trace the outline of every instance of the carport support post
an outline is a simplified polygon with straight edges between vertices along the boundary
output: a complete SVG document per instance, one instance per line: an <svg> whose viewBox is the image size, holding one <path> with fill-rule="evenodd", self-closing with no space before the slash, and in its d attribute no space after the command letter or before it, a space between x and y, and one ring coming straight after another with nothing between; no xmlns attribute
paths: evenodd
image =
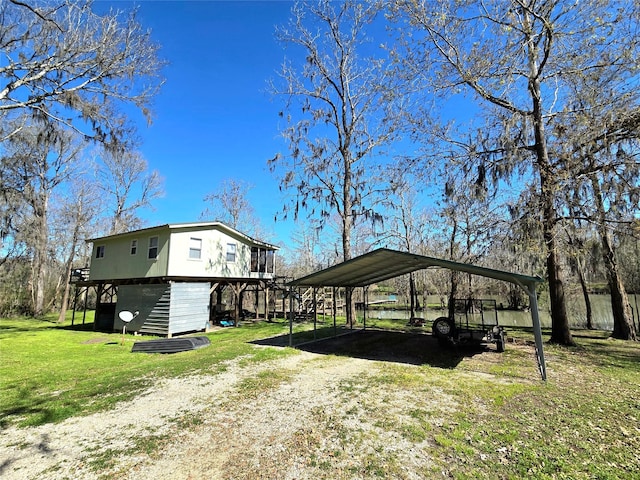
<svg viewBox="0 0 640 480"><path fill-rule="evenodd" d="M333 313L333 321L334 333L334 337L337 336L337 327L336 323L337 309L336 288L332 286L333 294L333 300L332 304L333 308L332 307Z"/></svg>
<svg viewBox="0 0 640 480"><path fill-rule="evenodd" d="M367 306L368 302L368 287L363 287L363 330L366 330Z"/></svg>
<svg viewBox="0 0 640 480"><path fill-rule="evenodd" d="M313 313L314 333L314 340L316 339L317 319L317 287L313 287Z"/></svg>
<svg viewBox="0 0 640 480"><path fill-rule="evenodd" d="M539 316L535 284L528 284L526 289L529 296L532 320L536 346L536 353L540 371L543 380L546 381L546 367L543 347L543 343L540 320Z"/></svg>
<svg viewBox="0 0 640 480"><path fill-rule="evenodd" d="M293 297L294 291L293 287L290 287L289 290L289 346L292 347L293 323Z"/></svg>

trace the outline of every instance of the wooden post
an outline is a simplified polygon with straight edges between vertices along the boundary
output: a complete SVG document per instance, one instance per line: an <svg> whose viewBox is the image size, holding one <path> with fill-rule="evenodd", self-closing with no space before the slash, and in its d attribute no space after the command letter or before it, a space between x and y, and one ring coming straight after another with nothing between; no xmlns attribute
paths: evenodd
<svg viewBox="0 0 640 480"><path fill-rule="evenodd" d="M259 317L259 310L258 312L259 306L259 286L260 285L256 284L254 290L254 305L255 319L257 320Z"/></svg>
<svg viewBox="0 0 640 480"><path fill-rule="evenodd" d="M244 282L241 283L237 282L232 285L235 299L234 304L234 326L238 327L238 323L240 318L240 301L242 292L246 289L248 283Z"/></svg>
<svg viewBox="0 0 640 480"><path fill-rule="evenodd" d="M94 317L94 331L96 330L97 324L97 320L99 317L101 309L102 296L103 292L104 284L100 282L97 286L96 291L96 307ZM86 305L85 308L86 310Z"/></svg>
<svg viewBox="0 0 640 480"><path fill-rule="evenodd" d="M83 310L83 314L82 325L85 325L86 316L87 306L88 295L89 287L87 287L89 286L85 287L85 294ZM94 315L94 331L95 329L95 313Z"/></svg>

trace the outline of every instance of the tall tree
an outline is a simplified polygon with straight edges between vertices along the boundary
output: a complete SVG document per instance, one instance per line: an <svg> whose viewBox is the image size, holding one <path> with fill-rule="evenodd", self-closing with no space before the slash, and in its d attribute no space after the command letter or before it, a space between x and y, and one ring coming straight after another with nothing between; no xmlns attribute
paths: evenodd
<svg viewBox="0 0 640 480"><path fill-rule="evenodd" d="M43 119L73 129L94 140L111 145L125 141L130 129L123 107L128 104L138 108L150 120L150 102L162 83L159 73L162 63L157 57L158 47L151 41L150 32L144 31L136 20L135 12L127 13L112 11L103 15L95 14L91 0L64 0L54 3L44 0L7 0L0 3L0 49L3 53L3 61L0 67L0 119L28 113L34 118ZM0 139L10 136L21 128L20 124L1 123L0 128Z"/></svg>
<svg viewBox="0 0 640 480"><path fill-rule="evenodd" d="M597 223L602 244L603 252L603 258L607 272L607 276L611 297L612 310L614 322L612 337L629 340L637 340L636 332L633 326L632 314L628 298L616 257L612 239L607 227L607 214L602 187L597 178L592 176L591 179L598 219Z"/></svg>
<svg viewBox="0 0 640 480"><path fill-rule="evenodd" d="M99 202L97 185L84 175L74 178L68 189L66 197L60 200L57 214L58 220L54 229L55 238L58 239L60 253L60 257L63 262L62 268L60 273L62 294L60 301L60 309L58 322L64 322L69 302L70 284L74 263L82 251L82 240L90 235L95 220L98 216Z"/></svg>
<svg viewBox="0 0 640 480"><path fill-rule="evenodd" d="M84 149L84 142L78 140L77 135L60 129L58 125L47 122L40 125L22 129L12 136L6 146L5 155L0 158L0 163L3 173L3 188L12 191L14 198L19 199L23 208L27 209L22 216L22 223L13 231L14 239L21 239L29 251L32 264L31 286L32 296L32 314L41 316L45 308L45 281L48 271L50 228L49 216L51 207L50 202L52 196L57 189L74 175L78 158Z"/></svg>
<svg viewBox="0 0 640 480"><path fill-rule="evenodd" d="M450 1L400 2L410 22L411 42L407 44L409 55L405 64L421 77L428 75L429 87L450 96L466 91L472 94L478 108L478 116L484 118L485 142L479 146L478 159L485 164L492 179L509 178L514 172L535 175L542 216L543 236L546 249L546 266L550 292L552 324L551 343L573 344L566 310L564 281L557 238L561 216L558 211L557 193L567 173L550 153L550 144L561 141L550 133L549 125L562 113L564 123L570 124L572 117L569 111L563 111L569 86L586 70L605 77L613 70L620 68L618 53L602 55L616 46L610 39L615 38L620 46L623 42L621 25L631 21L633 2L609 4L598 0L575 2L529 0L491 1Z"/></svg>
<svg viewBox="0 0 640 480"><path fill-rule="evenodd" d="M424 226L429 222L429 216L426 210L418 204L416 185L417 181L415 177L405 173L401 181L397 180L396 190L393 201L393 207L387 221L387 241L405 251L411 253L420 253L420 247L425 240ZM410 309L410 318L416 317L416 309L420 307L416 282L416 272L408 273Z"/></svg>
<svg viewBox="0 0 640 480"><path fill-rule="evenodd" d="M204 197L204 201L210 205L201 214L202 218L210 219L220 221L247 234L257 236L261 234L261 230L260 223L255 216L253 207L248 198L248 193L254 186L244 181L230 178L223 180L215 190Z"/></svg>
<svg viewBox="0 0 640 480"><path fill-rule="evenodd" d="M135 11L128 13L113 10L103 14L95 14L91 0L63 0L56 4L43 0L7 0L0 3L0 48L4 56L0 66L0 136L3 167L0 171L0 264L9 260L13 267L28 257L32 266L31 288L33 299L28 311L39 315L45 308L45 279L57 277L56 263L62 260L55 254L65 249L57 242L51 243L51 199L64 197L75 173L81 141L92 140L112 152L126 151L135 140L134 129L129 121L133 105L150 121L150 101L162 84L159 74L162 63L157 57L158 47L136 21Z"/></svg>
<svg viewBox="0 0 640 480"><path fill-rule="evenodd" d="M318 2L298 3L293 7L291 20L286 27L278 29L277 36L286 45L298 47L305 60L296 66L291 61L285 61L281 74L284 87L272 83L273 93L285 96L287 101L282 115L288 123L282 134L289 145L290 156L277 155L270 163L273 169L281 172L283 190L294 190L293 201L285 207L285 215L292 211L296 218L301 209L306 210L309 219L320 225L335 212L340 216L342 256L345 261L352 257L354 225L361 220L381 220L375 205L384 198L383 192L389 188L380 162L375 157L392 139L392 133L384 119L388 117L390 106L387 92L379 86L385 82L386 66L383 58L375 56L368 37L368 29L376 19L379 7L373 3L359 3L349 0L339 3L323 0ZM355 312L353 308L347 308L347 321L352 322ZM353 304L347 291L347 305Z"/></svg>
<svg viewBox="0 0 640 480"><path fill-rule="evenodd" d="M617 35L612 35L602 56L611 66L606 75L598 71L584 70L577 78L568 93L565 110L573 111L571 126L556 120L554 128L564 139L554 150L568 173L564 180L568 209L576 213L577 221L587 219L595 225L601 243L602 255L610 291L613 317L613 336L622 339L636 339L631 310L616 255L613 231L626 222L630 224L639 215L640 183L640 164L638 152L640 145L640 93L636 86L640 76L634 63L640 55L640 28L637 23L630 23L625 18L617 27ZM625 13L633 14L633 10Z"/></svg>
<svg viewBox="0 0 640 480"><path fill-rule="evenodd" d="M140 209L151 207L153 200L163 196L162 179L156 170L149 172L147 162L138 151L109 150L104 148L96 165L96 170L99 187L104 193L105 208L108 212L110 234L121 233L131 229L138 228L143 224L139 214Z"/></svg>
<svg viewBox="0 0 640 480"><path fill-rule="evenodd" d="M587 329L593 329L593 308L592 308L588 285L585 272L586 270L586 264L585 257L588 251L585 245L585 230L582 226L580 221L574 222L569 222L565 229L569 251L568 253L569 261L578 277L585 306L585 324Z"/></svg>

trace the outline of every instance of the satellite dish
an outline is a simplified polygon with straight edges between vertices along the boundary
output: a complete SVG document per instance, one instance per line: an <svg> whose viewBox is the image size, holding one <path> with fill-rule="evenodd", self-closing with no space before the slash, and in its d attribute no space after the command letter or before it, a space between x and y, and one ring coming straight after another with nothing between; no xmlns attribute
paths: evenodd
<svg viewBox="0 0 640 480"><path fill-rule="evenodd" d="M127 324L140 313L137 311L133 313L125 310L126 311L120 311L118 315L120 319L123 323L122 339L121 344L124 344L124 335L126 331Z"/></svg>

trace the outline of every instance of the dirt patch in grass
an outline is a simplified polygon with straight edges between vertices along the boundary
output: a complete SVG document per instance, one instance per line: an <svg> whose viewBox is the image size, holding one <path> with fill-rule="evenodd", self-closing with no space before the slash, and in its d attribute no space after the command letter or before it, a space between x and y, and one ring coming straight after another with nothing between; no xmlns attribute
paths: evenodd
<svg viewBox="0 0 640 480"><path fill-rule="evenodd" d="M108 338L94 338L85 341L81 344L88 345L97 344L110 342L112 340Z"/></svg>

